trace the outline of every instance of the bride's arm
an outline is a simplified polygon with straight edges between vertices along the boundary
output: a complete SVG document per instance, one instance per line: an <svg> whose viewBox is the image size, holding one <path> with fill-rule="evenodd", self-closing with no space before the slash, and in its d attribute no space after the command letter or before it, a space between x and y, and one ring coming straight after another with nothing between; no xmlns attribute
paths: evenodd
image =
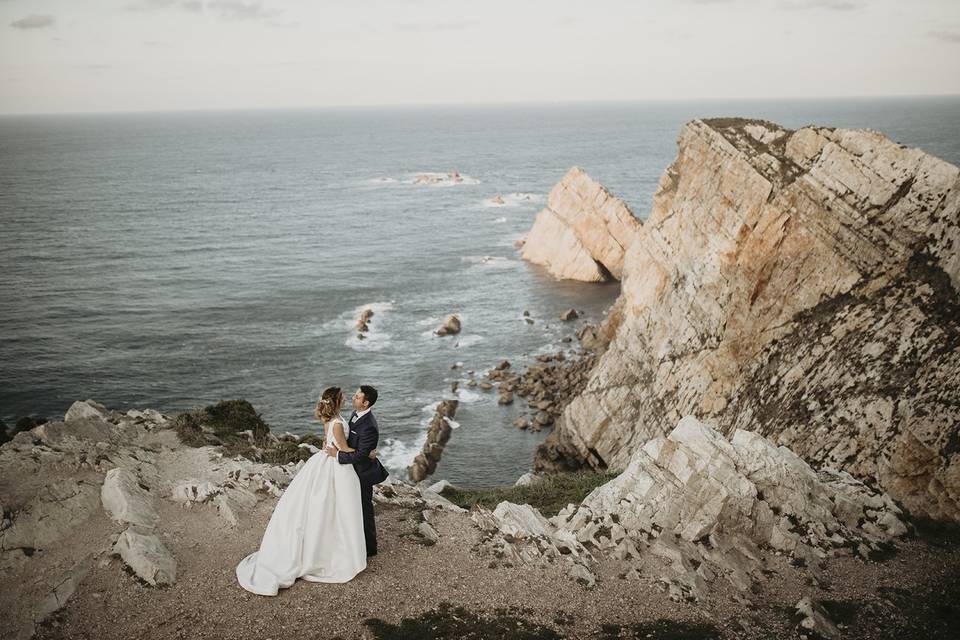
<svg viewBox="0 0 960 640"><path fill-rule="evenodd" d="M353 452L356 450L348 446L344 434L343 427L343 423L339 421L334 423L332 433L338 449L342 452Z"/></svg>

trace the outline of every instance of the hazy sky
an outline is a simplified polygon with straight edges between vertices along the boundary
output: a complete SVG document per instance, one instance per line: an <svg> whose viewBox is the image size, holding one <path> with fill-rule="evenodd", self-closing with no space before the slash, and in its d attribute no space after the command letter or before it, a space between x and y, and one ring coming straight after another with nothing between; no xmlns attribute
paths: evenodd
<svg viewBox="0 0 960 640"><path fill-rule="evenodd" d="M0 0L0 113L152 110L379 104L839 96L928 94L960 94L960 0L523 0L466 2L425 0Z"/></svg>

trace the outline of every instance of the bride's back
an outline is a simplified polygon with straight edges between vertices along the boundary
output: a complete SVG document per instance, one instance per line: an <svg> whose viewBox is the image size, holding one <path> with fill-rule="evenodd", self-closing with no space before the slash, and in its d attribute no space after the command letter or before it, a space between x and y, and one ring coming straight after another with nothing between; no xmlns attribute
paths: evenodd
<svg viewBox="0 0 960 640"><path fill-rule="evenodd" d="M345 421L343 420L341 416L337 415L328 422L327 423L325 429L325 445L332 444L339 450L340 448L334 435L334 425L339 422L342 426L344 439L346 441L348 433Z"/></svg>

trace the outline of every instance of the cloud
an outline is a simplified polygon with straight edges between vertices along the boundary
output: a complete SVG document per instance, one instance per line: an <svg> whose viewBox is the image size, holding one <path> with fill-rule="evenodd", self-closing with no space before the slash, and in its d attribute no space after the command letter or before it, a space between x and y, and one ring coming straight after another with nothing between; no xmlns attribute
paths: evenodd
<svg viewBox="0 0 960 640"><path fill-rule="evenodd" d="M797 1L788 1L780 2L778 6L783 9L796 10L823 9L837 11L847 11L859 9L861 7L860 3L847 0L799 0Z"/></svg>
<svg viewBox="0 0 960 640"><path fill-rule="evenodd" d="M53 25L55 21L53 16L33 14L10 23L10 26L20 29L30 29L45 28Z"/></svg>
<svg viewBox="0 0 960 640"><path fill-rule="evenodd" d="M955 31L937 30L935 31L930 31L926 34L933 38L944 42L955 43L960 43L960 31Z"/></svg>
<svg viewBox="0 0 960 640"><path fill-rule="evenodd" d="M125 5L125 10L141 11L161 9L171 7L177 4L177 0L140 0L137 2Z"/></svg>
<svg viewBox="0 0 960 640"><path fill-rule="evenodd" d="M270 21L272 26L291 26L289 22L277 25L272 22L283 13L283 9L276 9L265 7L260 1L226 0L138 0L136 2L126 5L125 9L133 11L147 11L171 9L197 14L207 11L226 21L247 21L251 20Z"/></svg>
<svg viewBox="0 0 960 640"><path fill-rule="evenodd" d="M446 22L422 23L395 23L395 27L400 31L417 32L450 31L461 30L470 28L476 25L477 21L444 21Z"/></svg>
<svg viewBox="0 0 960 640"><path fill-rule="evenodd" d="M277 9L269 9L262 6L260 2L246 2L235 0L216 0L207 2L206 7L217 12L220 18L227 20L237 21L248 20L270 20L279 16L284 11Z"/></svg>

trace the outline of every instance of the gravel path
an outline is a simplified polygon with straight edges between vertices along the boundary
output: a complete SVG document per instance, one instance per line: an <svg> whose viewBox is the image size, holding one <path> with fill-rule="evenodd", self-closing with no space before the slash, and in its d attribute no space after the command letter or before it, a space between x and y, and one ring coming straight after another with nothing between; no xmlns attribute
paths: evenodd
<svg viewBox="0 0 960 640"><path fill-rule="evenodd" d="M238 561L257 547L275 502L261 502L234 530L223 524L210 504L184 508L165 502L161 507L164 537L178 561L177 584L162 590L142 586L124 571L118 559L105 558L89 573L68 605L40 627L37 638L143 639L196 638L335 638L424 637L423 632L400 634L394 626L450 602L493 622L515 616L556 634L530 637L764 638L773 636L798 637L790 613L796 601L805 596L855 604L860 618L845 631L844 637L904 637L903 628L934 638L956 609L937 610L933 591L960 578L960 546L954 540L938 547L922 541L908 541L890 561L869 564L851 557L834 559L828 566L825 579L832 587L812 587L806 569L776 563L759 593L741 593L718 579L707 603L674 603L653 581L618 579L623 566L606 560L597 572L601 579L594 589L583 588L557 569L493 567L493 558L472 550L481 535L466 516L436 511L431 518L442 539L436 546L426 546L414 532L422 518L417 510L391 505L376 505L381 552L356 579L343 585L298 582L275 598L252 595L238 586L233 572ZM491 623L469 637L512 637ZM385 626L366 623L372 617L384 621ZM882 635L900 627L900 635Z"/></svg>

